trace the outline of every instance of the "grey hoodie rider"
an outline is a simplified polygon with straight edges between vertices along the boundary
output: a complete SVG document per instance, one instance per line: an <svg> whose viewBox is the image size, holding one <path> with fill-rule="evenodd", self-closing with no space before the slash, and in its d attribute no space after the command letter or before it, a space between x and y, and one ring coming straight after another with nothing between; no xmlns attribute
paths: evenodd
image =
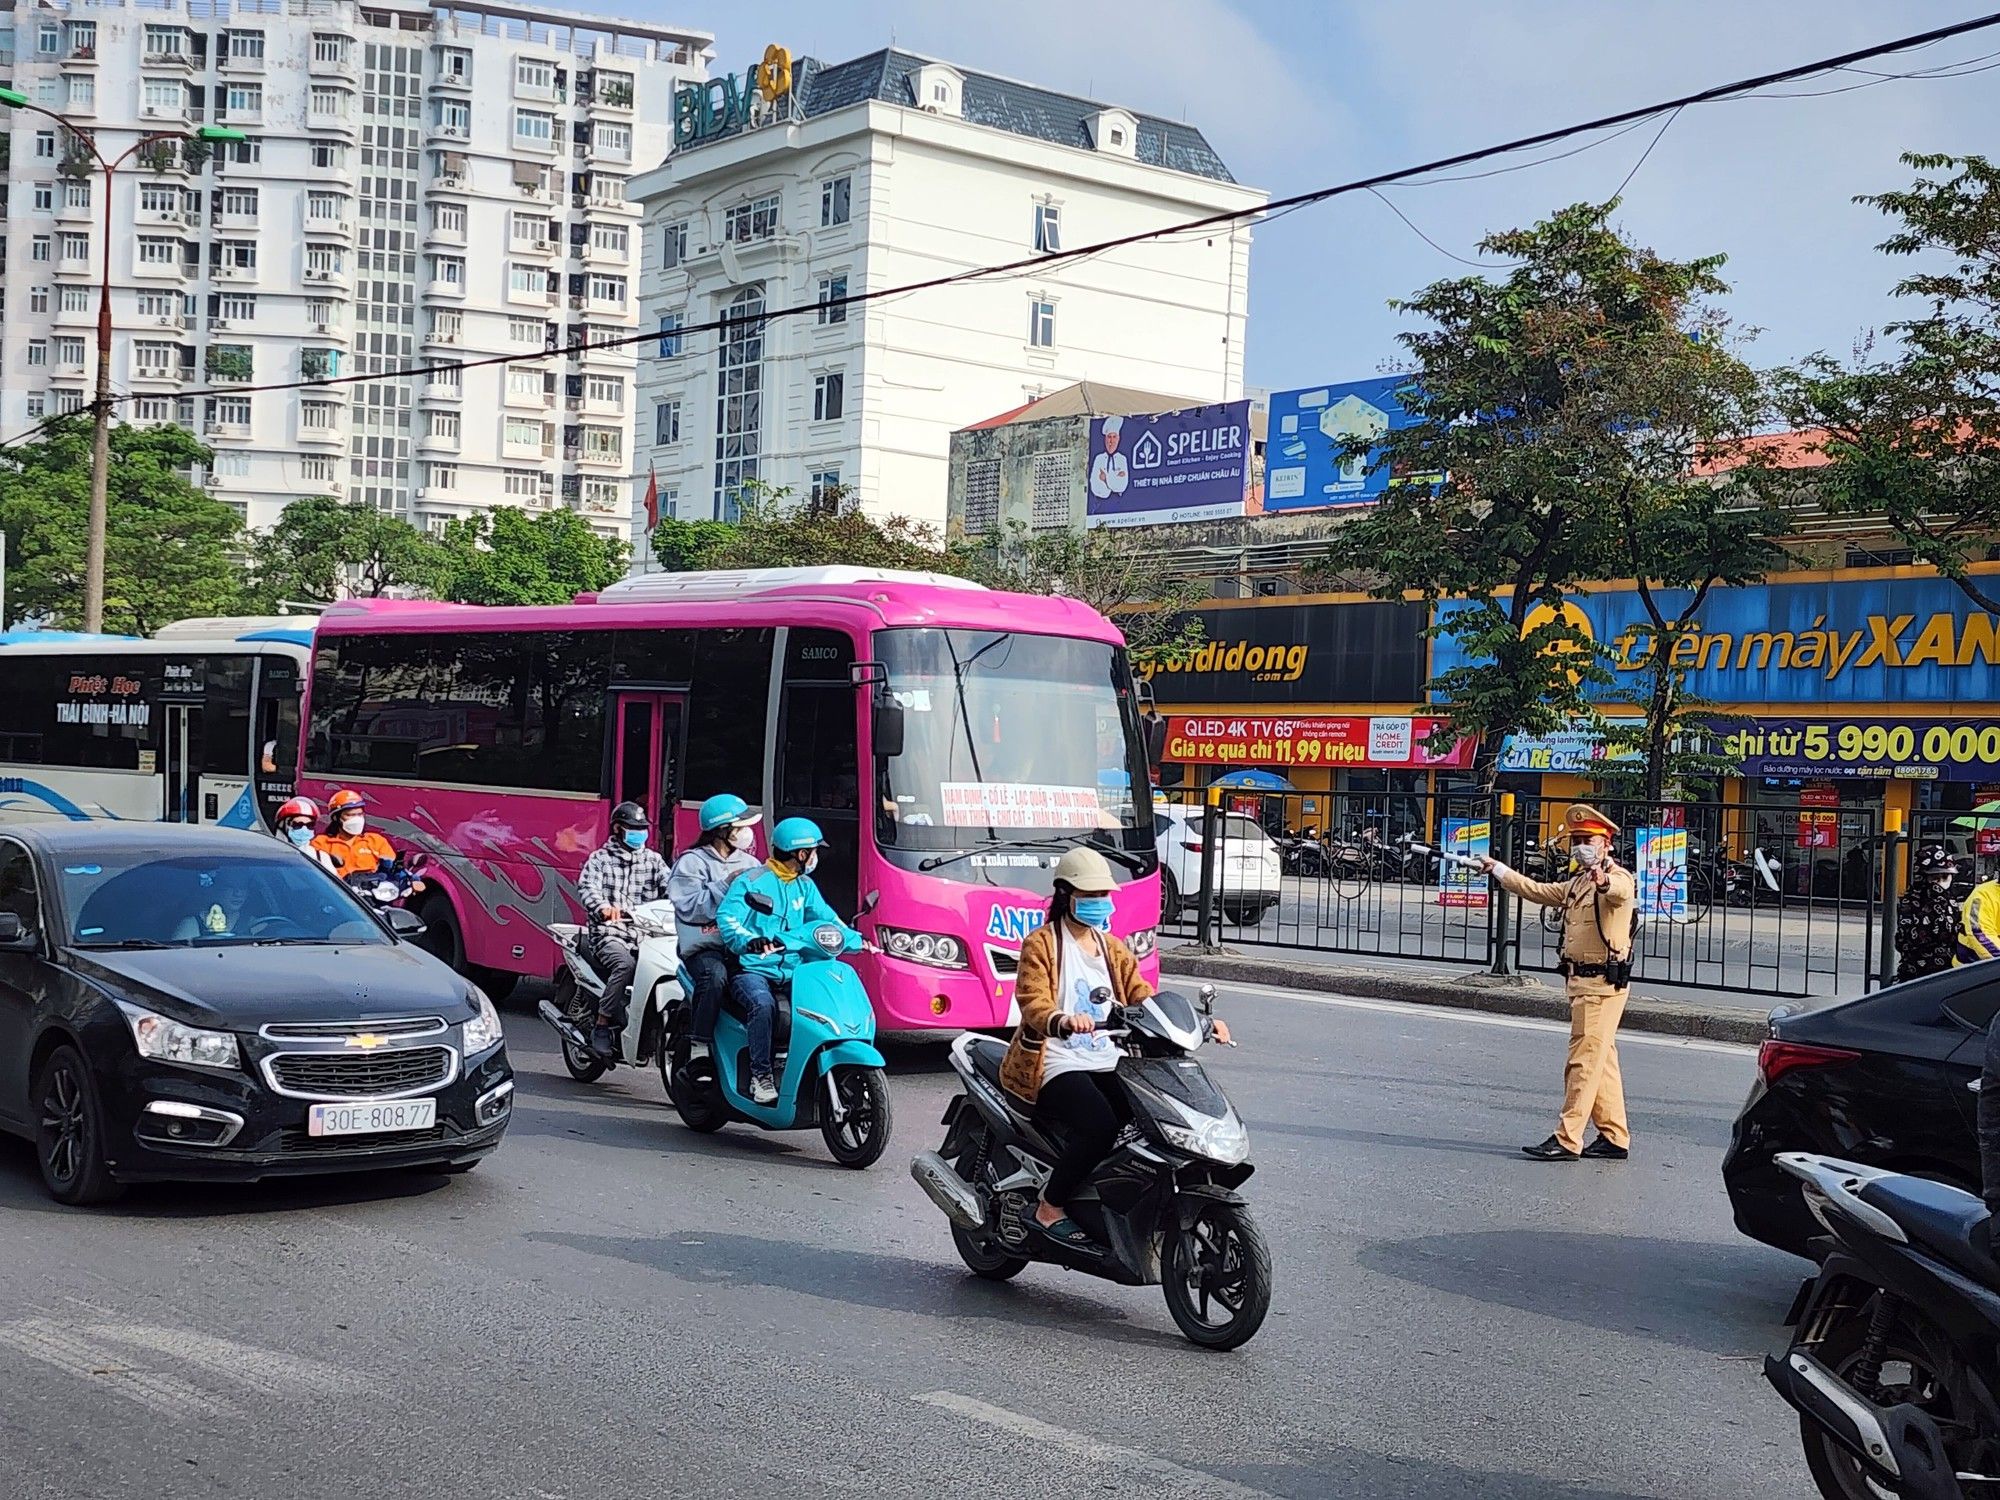
<svg viewBox="0 0 2000 1500"><path fill-rule="evenodd" d="M716 926L716 912L732 881L740 874L757 872L763 865L753 852L732 850L726 858L718 856L710 845L698 844L684 852L673 864L667 890L677 915L678 949L683 956L705 949L727 950Z"/></svg>

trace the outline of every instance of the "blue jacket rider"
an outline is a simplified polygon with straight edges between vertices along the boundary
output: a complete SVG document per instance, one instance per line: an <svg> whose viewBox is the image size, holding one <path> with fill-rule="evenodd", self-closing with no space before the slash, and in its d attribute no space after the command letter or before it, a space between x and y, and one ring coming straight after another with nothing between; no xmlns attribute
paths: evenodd
<svg viewBox="0 0 2000 1500"><path fill-rule="evenodd" d="M777 1004L776 987L788 985L801 958L791 945L819 926L832 924L843 932L843 952L860 951L865 945L861 935L845 923L824 899L811 876L825 839L816 823L798 817L782 820L771 833L772 856L760 873L739 879L730 887L717 912L717 926L724 941L739 960L742 971L730 980L727 992L730 1003L745 1018L752 1076L750 1096L753 1104L774 1105L778 1096L774 1074L773 1029ZM750 903L754 895L771 908L768 914Z"/></svg>

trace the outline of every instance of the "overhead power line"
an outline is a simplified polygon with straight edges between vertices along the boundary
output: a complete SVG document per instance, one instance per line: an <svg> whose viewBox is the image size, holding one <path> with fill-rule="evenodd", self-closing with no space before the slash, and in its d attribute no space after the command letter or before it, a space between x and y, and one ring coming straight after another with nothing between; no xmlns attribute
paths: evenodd
<svg viewBox="0 0 2000 1500"><path fill-rule="evenodd" d="M1618 127L1632 128L1662 114L1671 119L1692 106L1753 95L1774 85L1850 68L1855 64L2000 26L2000 11L1672 98L1388 171L1271 200L1259 206L1230 210L1059 251L1047 252L898 285L766 311L753 317L721 317L702 324L530 351L518 351L459 361L431 361L392 370L258 384L230 383L179 393L186 399L316 390L431 375L433 371L467 370L529 362L706 333L854 306L975 281L1036 273L1166 237L1230 227L1247 220L1273 218L1341 196L1358 193ZM1925 80L1953 76L1950 64L1897 77ZM7 448L51 427L59 418L49 418L0 445Z"/></svg>

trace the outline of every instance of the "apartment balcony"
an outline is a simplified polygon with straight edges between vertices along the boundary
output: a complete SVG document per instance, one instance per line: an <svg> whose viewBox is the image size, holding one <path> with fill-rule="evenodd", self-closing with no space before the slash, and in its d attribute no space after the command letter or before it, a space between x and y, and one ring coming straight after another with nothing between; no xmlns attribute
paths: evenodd
<svg viewBox="0 0 2000 1500"><path fill-rule="evenodd" d="M558 240L550 238L533 239L511 238L509 244L509 252L514 255L532 257L545 262L559 258L561 246Z"/></svg>
<svg viewBox="0 0 2000 1500"><path fill-rule="evenodd" d="M149 208L141 204L135 207L133 214L134 222L140 226L179 226L185 223L188 216L185 210L178 208ZM199 214L195 218L199 223Z"/></svg>
<svg viewBox="0 0 2000 1500"><path fill-rule="evenodd" d="M448 145L455 145L470 142L472 129L470 122L455 122L435 121L426 128L426 142Z"/></svg>
<svg viewBox="0 0 2000 1500"><path fill-rule="evenodd" d="M460 382L431 381L426 383L419 391L420 399L427 402L446 404L457 404L463 401L463 388Z"/></svg>
<svg viewBox="0 0 2000 1500"><path fill-rule="evenodd" d="M217 419L211 419L204 423L203 437L208 440L247 441L252 437L252 427L248 421L228 421Z"/></svg>
<svg viewBox="0 0 2000 1500"><path fill-rule="evenodd" d="M94 118L97 113L94 89L90 94L84 95L71 92L60 106L60 111L64 116L72 118Z"/></svg>
<svg viewBox="0 0 2000 1500"><path fill-rule="evenodd" d="M94 329L96 324L96 299L94 295L84 307L70 308L57 305L53 314L54 327L63 328ZM142 326L150 326L150 320L141 319Z"/></svg>
<svg viewBox="0 0 2000 1500"><path fill-rule="evenodd" d="M74 69L94 69L98 62L96 43L92 42L78 44L65 44L60 54L60 61L65 70Z"/></svg>
<svg viewBox="0 0 2000 1500"><path fill-rule="evenodd" d="M180 74L189 74L196 70L192 56L186 51L171 52L145 52L140 61L141 72L170 72Z"/></svg>
<svg viewBox="0 0 2000 1500"><path fill-rule="evenodd" d="M347 217L309 216L303 220L303 230L305 234L345 239L352 235L354 221Z"/></svg>
<svg viewBox="0 0 2000 1500"><path fill-rule="evenodd" d="M438 327L434 326L424 334L423 343L430 347L456 348L462 343L463 335L462 326Z"/></svg>
<svg viewBox="0 0 2000 1500"><path fill-rule="evenodd" d="M428 245L464 246L467 242L467 231L463 222L455 227L446 227L433 223L425 231L424 242Z"/></svg>
<svg viewBox="0 0 2000 1500"><path fill-rule="evenodd" d="M154 390L177 390L183 387L192 374L192 369L177 364L169 366L134 365L130 374L130 383L136 388L143 387Z"/></svg>
<svg viewBox="0 0 2000 1500"><path fill-rule="evenodd" d="M510 388L504 394L504 405L509 409L530 412L542 412L554 409L556 397L554 392L545 390L530 392L517 392Z"/></svg>
<svg viewBox="0 0 2000 1500"><path fill-rule="evenodd" d="M556 450L553 439L536 442L523 442L506 439L503 435L501 453L502 459L544 462L552 460Z"/></svg>
<svg viewBox="0 0 2000 1500"><path fill-rule="evenodd" d="M50 367L56 377L68 376L81 376L86 370L88 354L80 351L72 355L65 355L59 352L52 352L50 359Z"/></svg>
<svg viewBox="0 0 2000 1500"><path fill-rule="evenodd" d="M548 308L556 305L559 293L547 290L525 290L510 287L507 296L508 304L540 308Z"/></svg>
<svg viewBox="0 0 2000 1500"><path fill-rule="evenodd" d="M639 202L592 193L590 194L572 194L574 207L584 212L586 217L601 216L616 220L633 220L640 216L643 207Z"/></svg>
<svg viewBox="0 0 2000 1500"><path fill-rule="evenodd" d="M472 89L470 69L460 72L451 72L441 71L430 80L430 88L437 92L454 96L470 96Z"/></svg>
<svg viewBox="0 0 2000 1500"><path fill-rule="evenodd" d="M176 314L166 314L138 318L140 328L149 329L156 327L161 330L173 332L184 332L187 326L187 320L184 316Z"/></svg>
<svg viewBox="0 0 2000 1500"><path fill-rule="evenodd" d="M212 228L255 233L261 228L261 211L229 211L225 209L216 209L212 216Z"/></svg>
<svg viewBox="0 0 2000 1500"><path fill-rule="evenodd" d="M623 451L610 451L583 446L580 450L565 447L565 459L585 467L612 470L621 470L626 466Z"/></svg>
<svg viewBox="0 0 2000 1500"><path fill-rule="evenodd" d="M461 193L468 194L472 192L472 180L469 159L463 154L456 152L440 152L438 158L437 169L429 183L433 190L457 194Z"/></svg>
<svg viewBox="0 0 2000 1500"><path fill-rule="evenodd" d="M239 76L257 76L266 72L266 59L261 56L234 56L227 53L226 46L216 63L218 71L226 75Z"/></svg>
<svg viewBox="0 0 2000 1500"><path fill-rule="evenodd" d="M77 224L95 224L101 211L93 203L75 204L68 202L66 198L58 198L53 207L53 216L57 222Z"/></svg>
<svg viewBox="0 0 2000 1500"><path fill-rule="evenodd" d="M587 105L590 114L615 119L631 119L634 114L634 95L632 85L619 85L609 89L601 87L594 88Z"/></svg>
<svg viewBox="0 0 2000 1500"><path fill-rule="evenodd" d="M328 286L345 288L349 283L348 273L343 266L308 266L303 273L303 282L310 287Z"/></svg>
<svg viewBox="0 0 2000 1500"><path fill-rule="evenodd" d="M336 52L325 52L316 44L313 49L308 64L309 76L358 82L359 70L355 55L355 48L351 45Z"/></svg>
<svg viewBox="0 0 2000 1500"><path fill-rule="evenodd" d="M456 433L436 433L427 429L416 436L415 445L419 451L434 453L457 454L461 449L461 437Z"/></svg>
<svg viewBox="0 0 2000 1500"><path fill-rule="evenodd" d="M210 267L209 273L211 280L236 285L257 283L259 270L253 266L223 264Z"/></svg>
<svg viewBox="0 0 2000 1500"><path fill-rule="evenodd" d="M86 256L66 256L58 258L54 264L55 273L58 278L86 279L96 275L94 257Z"/></svg>
<svg viewBox="0 0 2000 1500"><path fill-rule="evenodd" d="M306 324L307 332L316 338L346 343L350 337L350 331L346 323L337 319L324 321L312 320Z"/></svg>
<svg viewBox="0 0 2000 1500"><path fill-rule="evenodd" d="M516 190L524 201L543 204L553 204L556 200L556 191L550 187L546 180L537 181L518 176L514 179Z"/></svg>
<svg viewBox="0 0 2000 1500"><path fill-rule="evenodd" d="M424 292L428 297L463 301L467 295L467 286L462 278L455 281L439 277L434 277L425 283Z"/></svg>
<svg viewBox="0 0 2000 1500"><path fill-rule="evenodd" d="M176 125L184 125L192 120L192 111L184 99L180 104L144 104L138 113L149 131L169 129Z"/></svg>
<svg viewBox="0 0 2000 1500"><path fill-rule="evenodd" d="M552 157L558 154L563 143L554 137L544 139L516 134L513 138L512 149L518 153L532 153L538 156Z"/></svg>
<svg viewBox="0 0 2000 1500"><path fill-rule="evenodd" d="M347 427L345 421L337 420L330 425L316 426L298 425L297 440L301 445L317 448L331 448L344 450L347 444Z"/></svg>

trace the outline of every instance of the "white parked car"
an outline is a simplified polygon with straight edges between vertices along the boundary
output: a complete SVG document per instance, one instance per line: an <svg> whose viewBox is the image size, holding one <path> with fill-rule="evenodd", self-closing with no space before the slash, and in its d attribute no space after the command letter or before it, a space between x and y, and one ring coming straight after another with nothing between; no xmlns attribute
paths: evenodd
<svg viewBox="0 0 2000 1500"><path fill-rule="evenodd" d="M1282 889L1281 857L1278 847L1253 819L1236 812L1220 815L1221 838L1214 865L1219 911L1227 921L1245 925L1259 922L1280 900ZM1158 856L1161 868L1162 921L1168 923L1197 914L1203 862L1203 813L1200 807L1155 805L1155 825Z"/></svg>

